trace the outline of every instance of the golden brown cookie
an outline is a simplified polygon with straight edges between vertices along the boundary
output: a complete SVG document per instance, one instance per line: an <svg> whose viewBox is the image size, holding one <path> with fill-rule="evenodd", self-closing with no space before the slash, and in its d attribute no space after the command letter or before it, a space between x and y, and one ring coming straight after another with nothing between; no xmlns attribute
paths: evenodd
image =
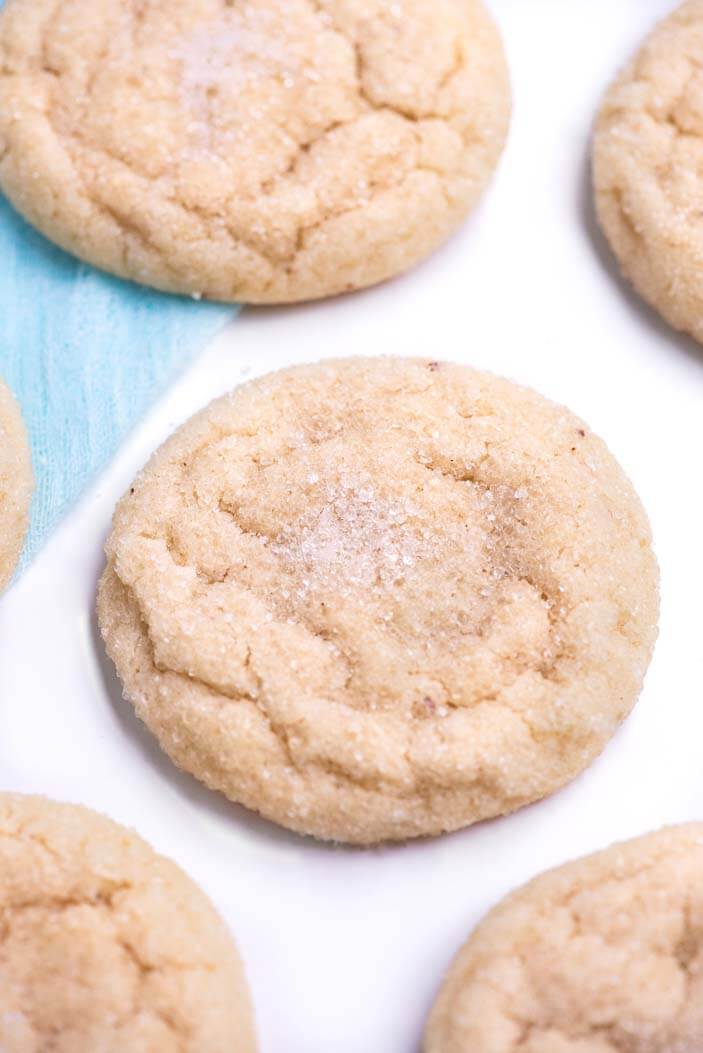
<svg viewBox="0 0 703 1053"><path fill-rule="evenodd" d="M0 592L8 584L18 560L27 528L33 481L30 457L26 434L18 406L9 390L0 379Z"/></svg>
<svg viewBox="0 0 703 1053"><path fill-rule="evenodd" d="M250 1002L240 961L224 925L202 892L171 862L159 856L134 833L89 810L36 797L0 793L0 1047L4 1053L202 1053L255 1053L255 1043Z"/></svg>
<svg viewBox="0 0 703 1053"><path fill-rule="evenodd" d="M658 575L645 514L629 482L602 442L569 412L512 383L459 366L419 360L355 359L294 368L256 380L210 406L179 430L153 457L117 509L99 599L100 627L129 699L174 761L210 786L283 825L322 838L365 843L439 833L512 810L550 793L579 772L598 754L637 699L657 631Z"/></svg>
<svg viewBox="0 0 703 1053"><path fill-rule="evenodd" d="M597 210L600 223L625 275L641 295L675 327L703 342L703 166L703 0L689 0L655 28L635 58L627 65L606 94L597 122L594 147L594 181Z"/></svg>
<svg viewBox="0 0 703 1053"><path fill-rule="evenodd" d="M509 120L511 90L497 28L479 0L148 0L64 0L8 0L0 16L0 187L25 217L58 244L108 271L161 289L224 300L279 302L321 297L373 284L407 270L441 244L467 215L488 182L502 149Z"/></svg>
<svg viewBox="0 0 703 1053"><path fill-rule="evenodd" d="M626 1053L694 1053L703 1048L703 823L667 829L609 849L540 876L495 908L473 934L450 968L430 1018L424 1047L425 1053Z"/></svg>

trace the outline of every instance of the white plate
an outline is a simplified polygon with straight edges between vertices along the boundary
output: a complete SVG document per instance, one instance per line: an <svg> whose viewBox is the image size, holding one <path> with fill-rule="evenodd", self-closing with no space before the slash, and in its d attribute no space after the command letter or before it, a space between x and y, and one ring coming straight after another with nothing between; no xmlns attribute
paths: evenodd
<svg viewBox="0 0 703 1053"><path fill-rule="evenodd" d="M203 356L125 445L114 465L60 529L27 575L0 603L1 787L43 793L93 806L138 829L156 848L173 857L207 890L236 935L253 986L262 1053L418 1053L424 1019L449 958L481 915L505 892L546 867L667 822L703 817L701 574L703 353L664 326L616 281L610 258L594 235L586 161L590 124L604 85L656 18L672 6L668 0L492 0L506 39L516 99L512 136L496 182L476 216L448 247L409 277L372 291L327 304L244 313ZM634 714L597 763L565 791L511 817L430 842L373 851L338 850L289 835L224 801L176 771L137 723L102 655L93 617L95 585L113 504L155 446L193 411L250 375L295 362L356 353L429 354L454 358L510 376L572 407L602 435L633 479L651 516L664 581L661 635L644 694Z"/></svg>

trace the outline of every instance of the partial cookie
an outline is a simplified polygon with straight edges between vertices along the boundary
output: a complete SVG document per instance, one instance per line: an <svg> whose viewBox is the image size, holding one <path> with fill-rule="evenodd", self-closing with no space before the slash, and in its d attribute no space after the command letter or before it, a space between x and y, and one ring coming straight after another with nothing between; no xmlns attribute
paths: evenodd
<svg viewBox="0 0 703 1053"><path fill-rule="evenodd" d="M7 585L18 561L28 523L28 516L33 484L30 456L26 434L18 406L7 387L0 380L0 592Z"/></svg>
<svg viewBox="0 0 703 1053"><path fill-rule="evenodd" d="M365 843L439 833L512 810L549 793L580 772L600 751L637 698L656 635L658 578L646 516L629 482L601 441L569 412L514 384L459 366L403 359L355 359L289 369L242 386L189 421L156 453L117 509L99 599L100 627L128 697L173 760L205 783L286 827L323 838Z"/></svg>
<svg viewBox="0 0 703 1053"><path fill-rule="evenodd" d="M161 289L223 300L275 302L311 299L367 286L407 270L438 247L463 220L483 191L502 151L509 119L511 90L497 28L479 0L242 0L236 4L213 0L87 0L8 0L0 17L0 186L20 212L52 240L102 269Z"/></svg>
<svg viewBox="0 0 703 1053"><path fill-rule="evenodd" d="M171 862L155 854L139 837L108 819L81 807L55 803L42 798L0 794L0 1047L4 1053L127 1053L255 1053L251 1006L241 965L225 926L201 891Z"/></svg>
<svg viewBox="0 0 703 1053"><path fill-rule="evenodd" d="M654 30L634 60L630 62L606 94L597 123L594 147L594 186L599 220L624 273L641 295L675 327L703 342L703 167L703 0L688 0Z"/></svg>
<svg viewBox="0 0 703 1053"><path fill-rule="evenodd" d="M668 829L628 842L542 875L492 910L453 962L432 1013L424 1047L425 1053L660 1053L693 1053L703 1048L703 823Z"/></svg>

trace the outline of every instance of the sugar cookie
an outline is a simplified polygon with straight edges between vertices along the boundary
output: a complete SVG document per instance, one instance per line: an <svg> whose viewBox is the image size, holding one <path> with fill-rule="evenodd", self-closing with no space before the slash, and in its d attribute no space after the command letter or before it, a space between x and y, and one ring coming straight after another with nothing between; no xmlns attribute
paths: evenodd
<svg viewBox="0 0 703 1053"><path fill-rule="evenodd" d="M433 251L461 223L484 189L501 153L509 120L510 89L498 30L479 0L182 0L105 0L97 7L92 0L9 0L0 16L0 186L19 211L57 244L106 270L166 290L225 300L276 302L316 298L366 286L403 272Z"/></svg>
<svg viewBox="0 0 703 1053"><path fill-rule="evenodd" d="M653 833L544 874L505 900L481 924L452 964L432 1013L424 1047L425 1053L536 1053L691 1053L703 1048L703 823Z"/></svg>
<svg viewBox="0 0 703 1053"><path fill-rule="evenodd" d="M26 434L18 406L7 387L0 380L0 592L8 584L19 557L28 522L28 515L33 483L30 457Z"/></svg>
<svg viewBox="0 0 703 1053"><path fill-rule="evenodd" d="M598 218L624 273L641 295L675 327L703 340L703 174L703 0L690 0L654 29L636 57L625 68L605 96L597 124L594 148L594 181Z"/></svg>
<svg viewBox="0 0 703 1053"><path fill-rule="evenodd" d="M81 807L56 803L42 798L0 793L0 1047L4 1053L90 1053L255 1053L250 1000L239 959L224 925L202 892L171 862L155 854L139 837L108 819Z"/></svg>
<svg viewBox="0 0 703 1053"><path fill-rule="evenodd" d="M320 837L362 843L439 833L517 808L556 789L583 769L599 753L637 698L655 639L658 603L657 574L646 517L631 486L605 447L573 414L516 385L460 366L404 359L355 359L287 369L241 387L185 424L154 456L116 512L98 604L102 631L128 697L174 761L206 783L285 826Z"/></svg>

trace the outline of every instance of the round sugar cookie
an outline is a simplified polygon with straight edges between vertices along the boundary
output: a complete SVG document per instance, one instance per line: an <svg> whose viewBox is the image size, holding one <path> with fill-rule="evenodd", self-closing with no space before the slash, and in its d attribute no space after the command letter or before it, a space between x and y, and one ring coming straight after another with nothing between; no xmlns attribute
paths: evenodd
<svg viewBox="0 0 703 1053"><path fill-rule="evenodd" d="M423 1049L427 1053L689 1053L703 1049L703 823L661 830L543 874L498 905L479 926L450 967L431 1015Z"/></svg>
<svg viewBox="0 0 703 1053"><path fill-rule="evenodd" d="M53 241L86 260L116 274L169 291L222 300L285 302L322 297L370 285L407 270L438 247L464 219L484 189L503 149L509 118L511 91L498 30L479 0L104 0L97 9L92 0L8 0L0 17L0 186L19 211Z"/></svg>
<svg viewBox="0 0 703 1053"><path fill-rule="evenodd" d="M517 808L556 789L583 769L602 748L637 698L656 634L659 589L647 520L633 489L601 441L568 411L508 382L464 367L428 361L378 358L342 360L284 370L242 386L186 423L153 457L117 509L99 596L100 626L128 698L175 762L212 787L282 825L323 838L363 844L440 833Z"/></svg>
<svg viewBox="0 0 703 1053"><path fill-rule="evenodd" d="M133 832L85 808L27 796L0 793L0 1047L4 1053L127 1053L255 1053L250 1001L240 961L225 926L201 891L171 862L159 856Z"/></svg>
<svg viewBox="0 0 703 1053"><path fill-rule="evenodd" d="M690 0L654 29L635 58L627 65L606 94L597 122L594 146L594 183L598 219L624 273L637 290L671 325L703 342L703 129L703 0Z"/></svg>
<svg viewBox="0 0 703 1053"><path fill-rule="evenodd" d="M17 404L9 390L0 379L0 592L6 587L18 561L28 523L28 516L33 484L30 456L26 433Z"/></svg>

